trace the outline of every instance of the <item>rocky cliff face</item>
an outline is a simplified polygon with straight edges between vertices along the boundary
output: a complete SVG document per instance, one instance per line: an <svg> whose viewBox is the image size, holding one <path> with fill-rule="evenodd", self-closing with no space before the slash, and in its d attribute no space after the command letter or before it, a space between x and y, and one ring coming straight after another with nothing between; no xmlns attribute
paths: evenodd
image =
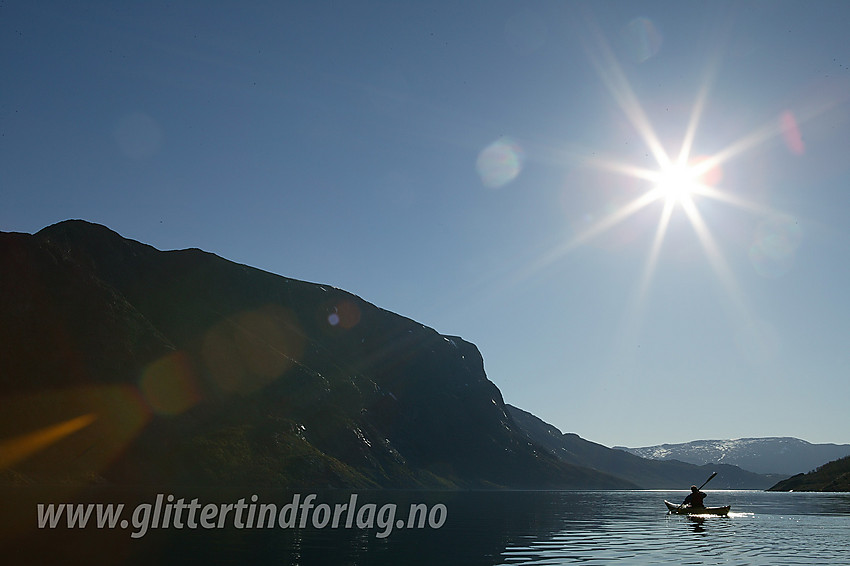
<svg viewBox="0 0 850 566"><path fill-rule="evenodd" d="M197 249L165 252L122 237L103 226L68 220L34 234L0 234L0 436L12 448L0 465L7 479L211 484L232 483L290 486L509 487L629 487L631 483L559 460L527 440L510 417L497 387L486 377L477 347L380 308L340 289L290 279L234 263Z"/></svg>

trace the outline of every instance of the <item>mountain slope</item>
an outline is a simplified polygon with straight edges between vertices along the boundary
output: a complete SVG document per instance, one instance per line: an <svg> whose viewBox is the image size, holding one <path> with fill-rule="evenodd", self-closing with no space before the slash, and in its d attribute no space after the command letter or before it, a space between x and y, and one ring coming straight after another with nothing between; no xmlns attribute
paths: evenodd
<svg viewBox="0 0 850 566"><path fill-rule="evenodd" d="M614 447L639 456L659 460L674 459L695 464L722 463L734 465L758 473L773 473L787 475L807 472L825 463L850 454L850 445L822 444L812 444L799 439L786 437L768 437L766 438L745 438L734 440L701 440L679 444L667 444L638 448Z"/></svg>
<svg viewBox="0 0 850 566"><path fill-rule="evenodd" d="M508 414L498 388L485 377L482 357L474 345L377 307L345 291L270 274L195 249L165 252L124 238L105 227L81 221L65 221L32 235L0 233L0 436L7 455L0 463L5 477L41 481L108 481L120 483L261 484L286 486L511 487L624 488L634 484L560 459L529 443Z"/></svg>
<svg viewBox="0 0 850 566"><path fill-rule="evenodd" d="M645 489L673 489L686 487L708 477L715 470L719 473L710 486L715 489L764 489L776 482L776 477L756 474L727 464L715 465L697 465L674 460L664 461L647 459L585 440L575 434L562 432L554 426L523 410L507 404L508 412L531 440L543 446L565 462L578 463L632 481Z"/></svg>
<svg viewBox="0 0 850 566"><path fill-rule="evenodd" d="M811 491L834 492L850 492L850 457L846 457L827 463L806 474L799 474L782 481L771 487L769 491Z"/></svg>

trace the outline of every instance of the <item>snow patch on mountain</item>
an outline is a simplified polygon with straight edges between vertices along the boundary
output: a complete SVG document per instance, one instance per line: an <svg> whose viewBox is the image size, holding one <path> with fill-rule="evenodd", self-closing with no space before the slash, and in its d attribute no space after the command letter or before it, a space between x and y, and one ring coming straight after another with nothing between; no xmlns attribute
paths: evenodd
<svg viewBox="0 0 850 566"><path fill-rule="evenodd" d="M677 460L700 465L713 463L735 465L747 470L758 473L794 474L807 472L829 462L850 454L850 445L822 444L814 444L792 437L766 437L716 440L701 440L677 444L666 444L637 448L615 447L616 448L646 458L658 460Z"/></svg>

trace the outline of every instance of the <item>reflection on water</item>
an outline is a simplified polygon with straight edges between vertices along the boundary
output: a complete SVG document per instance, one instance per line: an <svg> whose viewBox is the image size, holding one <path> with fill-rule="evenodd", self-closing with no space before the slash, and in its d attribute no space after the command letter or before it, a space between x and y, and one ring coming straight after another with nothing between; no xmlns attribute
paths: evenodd
<svg viewBox="0 0 850 566"><path fill-rule="evenodd" d="M206 564L238 563L296 565L329 564L453 564L476 565L519 564L636 564L752 565L845 564L850 556L850 494L821 494L709 491L711 504L732 504L729 517L692 517L666 514L663 499L680 500L686 492L372 492L359 495L380 504L397 503L400 509L414 501L445 504L449 512L444 527L437 529L395 529L387 538L376 537L376 529L213 529L153 530L138 540L119 529L36 529L36 502L60 502L66 496L32 488L5 494L0 519L0 551L5 563ZM101 489L75 494L76 501L136 503L152 499L151 494ZM206 493L205 500L234 501L246 492L221 493ZM291 493L263 493L263 501L289 501ZM320 495L320 500L347 500L350 494L334 492Z"/></svg>
<svg viewBox="0 0 850 566"><path fill-rule="evenodd" d="M552 523L561 526L545 535L539 532L520 543L508 544L502 556L502 564L563 564L580 563L603 564L618 562L629 564L766 564L844 564L850 556L850 494L802 494L720 491L711 493L713 504L732 504L734 511L726 517L664 515L659 506L663 498L675 499L677 495L666 492L567 492L555 494L560 503L553 508ZM580 517L584 514L591 515L586 522Z"/></svg>

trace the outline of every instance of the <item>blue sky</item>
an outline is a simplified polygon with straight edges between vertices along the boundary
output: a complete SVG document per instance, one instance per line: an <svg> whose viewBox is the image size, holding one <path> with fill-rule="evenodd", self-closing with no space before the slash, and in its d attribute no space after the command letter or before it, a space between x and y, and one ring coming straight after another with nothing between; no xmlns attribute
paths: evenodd
<svg viewBox="0 0 850 566"><path fill-rule="evenodd" d="M0 9L0 230L30 232L68 218L84 218L161 249L196 247L285 276L334 285L446 333L460 335L482 349L488 374L509 401L568 431L610 446L754 436L796 436L812 442L850 443L850 348L850 269L850 159L850 42L845 29L850 9L844 2L705 2L492 2L231 2L129 3L4 2ZM659 190L680 157L686 192L677 196Z"/></svg>

